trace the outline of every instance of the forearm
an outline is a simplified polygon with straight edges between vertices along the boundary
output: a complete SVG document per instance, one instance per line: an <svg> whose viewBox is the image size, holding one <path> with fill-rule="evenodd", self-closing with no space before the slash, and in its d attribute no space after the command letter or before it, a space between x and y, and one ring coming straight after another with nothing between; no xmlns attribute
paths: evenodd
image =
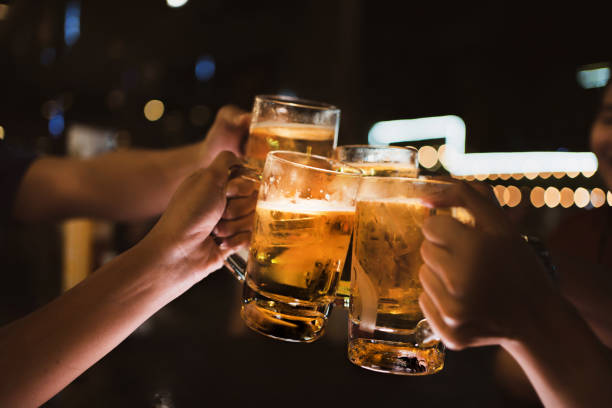
<svg viewBox="0 0 612 408"><path fill-rule="evenodd" d="M54 395L116 346L149 317L159 309L194 283L188 272L179 267L171 268L162 260L156 257L159 251L143 242L106 265L82 283L43 308L5 327L0 330L0 372L4 373L0 386L0 406L38 406Z"/></svg>
<svg viewBox="0 0 612 408"><path fill-rule="evenodd" d="M533 311L537 316L532 327L526 327L526 334L519 339L507 341L502 345L522 367L542 402L546 407L573 407L612 406L612 368L605 348L571 306L560 298L544 303L546 311Z"/></svg>
<svg viewBox="0 0 612 408"><path fill-rule="evenodd" d="M90 159L84 160L65 158L44 158L37 160L27 172L18 193L15 208L15 218L26 221L49 220L80 216L118 220L130 220L146 218L161 213L165 208L170 198L182 180L198 168L208 165L209 160L202 144L196 144L179 148L161 151L143 150L133 150L114 152Z"/></svg>

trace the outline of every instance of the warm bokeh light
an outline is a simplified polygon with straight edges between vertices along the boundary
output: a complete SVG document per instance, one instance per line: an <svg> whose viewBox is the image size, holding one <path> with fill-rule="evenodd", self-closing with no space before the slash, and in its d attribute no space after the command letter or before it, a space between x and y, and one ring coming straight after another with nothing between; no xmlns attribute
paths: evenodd
<svg viewBox="0 0 612 408"><path fill-rule="evenodd" d="M420 148L418 152L418 156L420 164L424 167L429 168L435 166L438 160L438 154L437 150L433 147L427 145Z"/></svg>
<svg viewBox="0 0 612 408"><path fill-rule="evenodd" d="M168 6L174 8L176 8L184 6L188 1L189 0L166 0Z"/></svg>
<svg viewBox="0 0 612 408"><path fill-rule="evenodd" d="M499 178L500 175L498 174L490 174L488 178L491 180L495 180Z"/></svg>
<svg viewBox="0 0 612 408"><path fill-rule="evenodd" d="M9 10L9 6L4 4L0 4L0 20L2 20L6 18L8 14Z"/></svg>
<svg viewBox="0 0 612 408"><path fill-rule="evenodd" d="M148 101L144 107L144 114L147 120L152 121L157 121L163 116L164 112L164 106L163 102L159 100L155 99Z"/></svg>
<svg viewBox="0 0 612 408"><path fill-rule="evenodd" d="M611 206L612 206L612 192L610 191L608 191L607 196L608 205Z"/></svg>
<svg viewBox="0 0 612 408"><path fill-rule="evenodd" d="M531 180L535 179L538 175L538 173L525 173L525 177L530 180Z"/></svg>
<svg viewBox="0 0 612 408"><path fill-rule="evenodd" d="M476 180L482 181L486 180L489 175L487 174L478 174L476 175L475 176Z"/></svg>
<svg viewBox="0 0 612 408"><path fill-rule="evenodd" d="M541 179L546 179L552 176L552 173L550 172L541 172L540 174L539 172L539 177L543 178Z"/></svg>
<svg viewBox="0 0 612 408"><path fill-rule="evenodd" d="M587 178L588 178L592 177L595 173L594 171L583 171L582 174Z"/></svg>
<svg viewBox="0 0 612 408"><path fill-rule="evenodd" d="M560 179L564 177L566 173L562 172L554 172L552 173L553 175L556 179Z"/></svg>
<svg viewBox="0 0 612 408"><path fill-rule="evenodd" d="M446 144L443 144L439 146L438 151L438 159L442 165L446 166L446 155L445 157L446 151Z"/></svg>
<svg viewBox="0 0 612 408"><path fill-rule="evenodd" d="M556 188L551 186L546 189L544 195L544 199L545 203L549 208L553 208L559 205L561 197L560 195L560 191Z"/></svg>
<svg viewBox="0 0 612 408"><path fill-rule="evenodd" d="M574 201L577 207L582 208L586 207L589 204L590 200L590 195L587 189L583 188L584 187L580 187L575 190L574 197Z"/></svg>
<svg viewBox="0 0 612 408"><path fill-rule="evenodd" d="M571 207L574 203L574 194L573 190L567 187L565 187L561 189L560 194L560 205L565 208L567 208Z"/></svg>
<svg viewBox="0 0 612 408"><path fill-rule="evenodd" d="M504 192L504 197L503 197L506 204L510 207L514 207L518 205L521 201L522 197L521 191L515 186L508 186Z"/></svg>
<svg viewBox="0 0 612 408"><path fill-rule="evenodd" d="M5 132L3 127L1 125L0 128L0 140L3 140L5 135Z"/></svg>
<svg viewBox="0 0 612 408"><path fill-rule="evenodd" d="M606 201L606 195L604 191L599 188L595 188L591 191L590 200L593 207L598 208L604 205Z"/></svg>
<svg viewBox="0 0 612 408"><path fill-rule="evenodd" d="M511 175L512 178L516 180L518 180L522 179L525 175L521 173L515 173Z"/></svg>
<svg viewBox="0 0 612 408"><path fill-rule="evenodd" d="M537 208L544 206L545 202L544 198L545 190L541 187L535 187L531 190L530 195L530 200L533 206Z"/></svg>
<svg viewBox="0 0 612 408"><path fill-rule="evenodd" d="M493 187L493 188L495 195L500 205L500 206L504 206L506 203L504 199L504 193L506 189L503 185L497 185Z"/></svg>
<svg viewBox="0 0 612 408"><path fill-rule="evenodd" d="M567 172L567 176L570 178L574 178L578 176L581 173L579 172Z"/></svg>
<svg viewBox="0 0 612 408"><path fill-rule="evenodd" d="M508 180L510 179L512 175L510 174L500 174L499 177L501 180Z"/></svg>
<svg viewBox="0 0 612 408"><path fill-rule="evenodd" d="M472 175L468 175L463 178L467 181L474 181L475 179L476 178Z"/></svg>

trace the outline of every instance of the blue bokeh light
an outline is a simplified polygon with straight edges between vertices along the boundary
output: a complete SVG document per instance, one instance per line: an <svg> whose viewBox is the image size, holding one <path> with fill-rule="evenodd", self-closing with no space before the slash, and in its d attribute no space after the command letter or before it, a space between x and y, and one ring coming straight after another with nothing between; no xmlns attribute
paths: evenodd
<svg viewBox="0 0 612 408"><path fill-rule="evenodd" d="M48 125L48 129L50 133L54 136L59 136L64 130L64 118L62 114L57 114L54 116L50 118Z"/></svg>
<svg viewBox="0 0 612 408"><path fill-rule="evenodd" d="M214 59L210 56L203 56L198 59L195 66L195 74L196 78L200 81L208 81L214 76L216 67Z"/></svg>
<svg viewBox="0 0 612 408"><path fill-rule="evenodd" d="M81 9L80 2L76 1L72 1L67 4L65 15L64 28L64 38L66 45L71 46L77 41L80 35L80 15Z"/></svg>

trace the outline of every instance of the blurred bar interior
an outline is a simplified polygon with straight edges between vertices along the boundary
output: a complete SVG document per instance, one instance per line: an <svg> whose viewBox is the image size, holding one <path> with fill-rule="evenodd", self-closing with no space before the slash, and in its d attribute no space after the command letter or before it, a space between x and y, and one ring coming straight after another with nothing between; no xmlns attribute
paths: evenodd
<svg viewBox="0 0 612 408"><path fill-rule="evenodd" d="M37 153L85 157L127 147L169 148L202 139L220 106L233 102L248 111L255 94L284 94L331 102L342 109L339 145L363 143L417 146L422 173L444 174L491 183L498 199L523 232L546 237L564 219L579 211L612 205L612 196L597 173L597 161L588 146L589 127L610 74L609 17L592 2L569 6L494 4L483 5L352 1L270 2L171 0L46 0L18 0L0 4L0 138ZM191 406L204 403L202 386L217 399L233 387L255 395L263 380L249 378L254 366L282 388L278 396L290 399L311 376L318 376L328 400L346 404L358 399L359 386L370 389L364 399L374 401L376 387L391 401L433 401L435 406L472 400L476 388L480 389L475 406L512 406L478 368L464 368L475 360L486 366L486 350L450 355L445 372L426 380L380 377L351 366L345 359L345 318L340 310L327 338L309 348L275 343L244 331L235 300L240 289L227 273L216 274L161 311L107 357L51 401L48 406ZM2 249L3 270L23 272L5 276L0 295L10 303L0 311L2 325L42 305L139 240L149 230L153 220L130 224L78 219L58 225L14 226L9 244ZM212 317L205 313L210 307L228 311ZM325 358L317 370L307 364ZM448 396L437 393L442 386Z"/></svg>

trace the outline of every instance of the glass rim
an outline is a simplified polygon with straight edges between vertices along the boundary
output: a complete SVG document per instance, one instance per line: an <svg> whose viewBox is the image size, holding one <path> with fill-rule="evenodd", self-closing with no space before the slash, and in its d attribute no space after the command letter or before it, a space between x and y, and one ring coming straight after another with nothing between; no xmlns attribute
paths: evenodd
<svg viewBox="0 0 612 408"><path fill-rule="evenodd" d="M284 163L287 163L299 167L322 172L341 176L345 176L361 178L363 174L362 170L356 167L334 159L323 156L299 152L280 150L271 151L267 154L274 159ZM355 173L347 173L336 170L325 169L301 163L296 162L279 155L297 156L307 158L313 158L325 161L329 163L336 164L341 168L348 168L355 171Z"/></svg>
<svg viewBox="0 0 612 408"><path fill-rule="evenodd" d="M294 107L305 108L316 110L325 111L335 111L340 112L340 110L337 106L330 104L302 98L285 95L261 94L263 95L256 95L255 98L257 100L262 100L268 102L273 102L290 106Z"/></svg>
<svg viewBox="0 0 612 408"><path fill-rule="evenodd" d="M401 146L381 145L377 145L355 144L350 145L345 145L337 146L336 149L344 149L342 148L351 149L356 149L360 148L377 150L378 149L382 150L385 149L397 149L398 151L403 150L412 151L410 152L418 153L418 149L412 146Z"/></svg>

